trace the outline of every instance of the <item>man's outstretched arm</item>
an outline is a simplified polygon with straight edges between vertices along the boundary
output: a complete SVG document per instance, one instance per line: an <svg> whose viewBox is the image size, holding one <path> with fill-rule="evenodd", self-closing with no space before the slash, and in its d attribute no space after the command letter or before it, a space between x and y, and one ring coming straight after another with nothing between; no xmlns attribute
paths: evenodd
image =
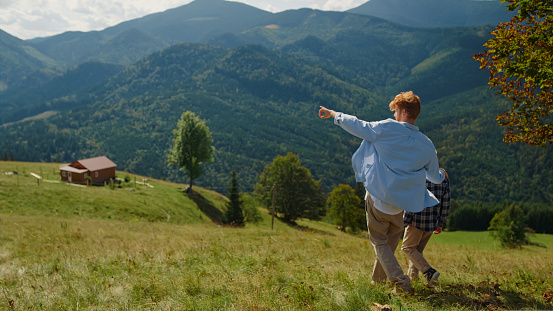
<svg viewBox="0 0 553 311"><path fill-rule="evenodd" d="M322 106L320 106L319 115L319 117L323 119L330 118L332 117L333 119L336 115L336 112L333 110L328 109Z"/></svg>

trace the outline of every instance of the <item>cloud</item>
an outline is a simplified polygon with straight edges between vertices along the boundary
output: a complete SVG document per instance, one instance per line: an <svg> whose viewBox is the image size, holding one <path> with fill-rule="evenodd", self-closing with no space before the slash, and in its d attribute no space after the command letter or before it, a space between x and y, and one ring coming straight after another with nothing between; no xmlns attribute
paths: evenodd
<svg viewBox="0 0 553 311"><path fill-rule="evenodd" d="M291 9L308 8L329 11L345 11L359 6L369 0L232 0L246 3L247 4L271 12L278 12Z"/></svg>
<svg viewBox="0 0 553 311"><path fill-rule="evenodd" d="M138 18L149 14L159 12L188 3L193 0L160 0L156 1L146 0L125 0L121 1L103 0L89 0L85 1L65 0L0 0L0 28L15 36L24 39L58 34L67 31L83 31L100 30L127 20Z"/></svg>
<svg viewBox="0 0 553 311"><path fill-rule="evenodd" d="M321 9L327 11L346 11L353 8L357 7L367 2L367 0L320 0L315 2L322 2L322 4Z"/></svg>
<svg viewBox="0 0 553 311"><path fill-rule="evenodd" d="M17 2L17 0L0 0L0 9L4 9L8 8L15 2Z"/></svg>
<svg viewBox="0 0 553 311"><path fill-rule="evenodd" d="M297 9L311 6L313 1L311 0L292 0L294 1L288 0L233 0L231 1L241 2L260 9L271 12L279 12L291 9Z"/></svg>

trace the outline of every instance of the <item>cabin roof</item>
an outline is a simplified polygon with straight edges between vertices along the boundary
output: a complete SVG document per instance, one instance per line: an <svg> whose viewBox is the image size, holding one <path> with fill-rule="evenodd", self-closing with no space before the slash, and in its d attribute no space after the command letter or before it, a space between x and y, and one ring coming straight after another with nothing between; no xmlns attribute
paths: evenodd
<svg viewBox="0 0 553 311"><path fill-rule="evenodd" d="M87 171L96 171L108 168L112 168L118 166L104 155L99 157L91 158L87 159L79 160L69 164L60 165L60 170L64 170L73 172L80 173Z"/></svg>
<svg viewBox="0 0 553 311"><path fill-rule="evenodd" d="M105 156L102 156L98 157L81 160L76 161L82 165L82 166L91 171L95 171L108 168L116 167L117 165Z"/></svg>

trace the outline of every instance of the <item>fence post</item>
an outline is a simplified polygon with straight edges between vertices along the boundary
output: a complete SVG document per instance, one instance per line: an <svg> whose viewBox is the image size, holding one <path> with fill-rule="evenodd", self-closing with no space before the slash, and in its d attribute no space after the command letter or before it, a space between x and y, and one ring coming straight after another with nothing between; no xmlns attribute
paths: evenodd
<svg viewBox="0 0 553 311"><path fill-rule="evenodd" d="M275 209L275 200L276 188L276 184L274 184L273 186L273 190L272 207L272 220L271 229L273 230L274 225Z"/></svg>

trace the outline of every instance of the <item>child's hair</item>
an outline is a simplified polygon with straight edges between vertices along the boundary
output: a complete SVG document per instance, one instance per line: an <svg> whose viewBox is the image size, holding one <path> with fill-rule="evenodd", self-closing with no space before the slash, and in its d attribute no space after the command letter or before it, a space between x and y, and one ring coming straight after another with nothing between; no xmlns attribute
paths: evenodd
<svg viewBox="0 0 553 311"><path fill-rule="evenodd" d="M397 109L401 109L405 110L410 118L416 119L420 113L421 109L420 101L419 97L411 91L403 92L397 95L393 101L389 105L391 111L395 111Z"/></svg>

